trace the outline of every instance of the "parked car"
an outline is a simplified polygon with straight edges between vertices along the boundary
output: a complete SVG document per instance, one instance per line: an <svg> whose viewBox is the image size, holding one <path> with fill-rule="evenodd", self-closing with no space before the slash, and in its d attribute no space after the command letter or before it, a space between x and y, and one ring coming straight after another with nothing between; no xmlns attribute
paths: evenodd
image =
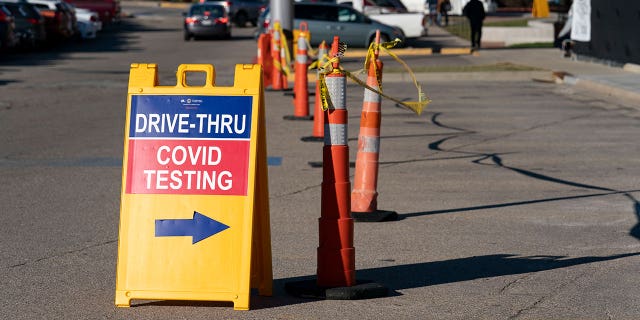
<svg viewBox="0 0 640 320"><path fill-rule="evenodd" d="M16 43L16 39L14 31L15 25L14 18L9 10L4 5L0 3L0 50L5 50L14 47Z"/></svg>
<svg viewBox="0 0 640 320"><path fill-rule="evenodd" d="M100 19L103 24L107 24L119 21L121 12L120 0L63 0L66 2L71 4L77 8L87 9L94 12L98 13Z"/></svg>
<svg viewBox="0 0 640 320"><path fill-rule="evenodd" d="M330 44L334 36L339 36L341 41L352 47L367 47L375 38L376 29L381 31L381 41L384 42L398 38L403 41L406 39L403 33L399 28L390 26L379 22L368 17L349 6L330 3L295 2L294 5L294 28L299 29L300 23L304 21L308 24L308 29L311 35L310 43L313 45L319 45L323 40ZM270 22L270 10L267 8L260 17L256 34L264 33L268 29Z"/></svg>
<svg viewBox="0 0 640 320"><path fill-rule="evenodd" d="M211 1L201 0L201 3L207 2L220 4L226 7L231 17L232 22L239 27L245 27L247 22L250 22L253 27L257 26L257 21L262 11L268 6L269 2L268 0L239 0L217 1Z"/></svg>
<svg viewBox="0 0 640 320"><path fill-rule="evenodd" d="M228 10L220 4L206 3L201 4L195 4L190 7L189 11L184 13L184 40L187 41L194 37L216 37L231 38L231 21L229 17Z"/></svg>
<svg viewBox="0 0 640 320"><path fill-rule="evenodd" d="M0 0L4 5L12 14L15 20L15 27L14 31L18 40L18 45L23 48L35 48L39 47L44 43L46 39L45 22L44 18L35 7L35 6L23 0Z"/></svg>
<svg viewBox="0 0 640 320"><path fill-rule="evenodd" d="M98 13L85 9L79 8L75 8L78 30L80 39L92 39L96 38L97 34L102 28L102 23L99 17Z"/></svg>
<svg viewBox="0 0 640 320"><path fill-rule="evenodd" d="M26 1L34 5L45 19L46 32L49 39L67 39L73 37L77 29L77 22L72 8L65 3L59 0L28 0Z"/></svg>

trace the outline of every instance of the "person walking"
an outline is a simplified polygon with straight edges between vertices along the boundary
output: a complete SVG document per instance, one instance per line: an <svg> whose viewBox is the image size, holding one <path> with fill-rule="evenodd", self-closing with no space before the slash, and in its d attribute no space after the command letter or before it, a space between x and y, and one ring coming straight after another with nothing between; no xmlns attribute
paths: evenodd
<svg viewBox="0 0 640 320"><path fill-rule="evenodd" d="M486 16L483 4L478 0L471 0L465 5L463 9L463 13L468 19L470 23L471 31L471 43L472 49L476 50L480 48L481 42L482 32L482 28L483 22Z"/></svg>
<svg viewBox="0 0 640 320"><path fill-rule="evenodd" d="M429 10L429 16L428 25L430 26L436 24L437 24L437 6L438 0L426 0Z"/></svg>
<svg viewBox="0 0 640 320"><path fill-rule="evenodd" d="M451 5L450 0L438 0L437 4L438 18L438 26L445 26L444 27L448 26L449 20L448 13L451 9ZM444 25L442 23L442 18L444 18Z"/></svg>

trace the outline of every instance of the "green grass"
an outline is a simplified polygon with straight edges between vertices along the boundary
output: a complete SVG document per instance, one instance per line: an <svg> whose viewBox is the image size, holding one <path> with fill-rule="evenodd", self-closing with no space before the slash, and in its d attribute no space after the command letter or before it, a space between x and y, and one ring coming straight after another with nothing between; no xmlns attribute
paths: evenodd
<svg viewBox="0 0 640 320"><path fill-rule="evenodd" d="M451 66L413 66L411 70L415 73L446 72L487 72L510 71L537 71L544 70L539 68L505 62L504 63L500 63L484 65L471 65L461 66L457 65ZM407 71L404 68L396 67L385 67L384 72L399 73Z"/></svg>
<svg viewBox="0 0 640 320"><path fill-rule="evenodd" d="M456 17L450 17L450 22L448 26L443 28L448 32L458 37L468 40L470 40L470 27L468 22L465 17ZM482 25L485 27L524 27L528 26L528 21L532 19L518 19L514 20L497 21L487 22Z"/></svg>
<svg viewBox="0 0 640 320"><path fill-rule="evenodd" d="M470 27L468 22L465 17L451 16L449 21L449 25L443 28L451 34L464 39L470 40Z"/></svg>

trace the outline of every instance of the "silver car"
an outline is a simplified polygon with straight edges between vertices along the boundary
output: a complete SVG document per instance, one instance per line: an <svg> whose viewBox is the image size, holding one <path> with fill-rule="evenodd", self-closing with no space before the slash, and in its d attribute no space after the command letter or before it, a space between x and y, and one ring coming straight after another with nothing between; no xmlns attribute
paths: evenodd
<svg viewBox="0 0 640 320"><path fill-rule="evenodd" d="M370 18L359 12L353 8L348 6L329 3L320 3L303 2L299 3L294 3L294 28L299 30L301 22L306 22L311 36L311 45L319 45L323 40L330 44L334 36L339 36L341 41L352 47L367 47L375 38L375 34L378 29L381 31L381 41L386 42L398 38L404 42L405 37L402 31L398 28L381 23ZM270 17L269 8L267 8L258 21L258 27L256 36L267 31L270 23Z"/></svg>

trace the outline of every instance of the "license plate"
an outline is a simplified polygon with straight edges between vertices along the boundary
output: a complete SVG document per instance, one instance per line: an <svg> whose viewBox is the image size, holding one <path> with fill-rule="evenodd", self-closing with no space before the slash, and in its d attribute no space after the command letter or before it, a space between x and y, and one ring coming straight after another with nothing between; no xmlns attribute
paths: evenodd
<svg viewBox="0 0 640 320"><path fill-rule="evenodd" d="M211 25L212 25L212 21L210 20L202 20L202 25L208 25L206 26Z"/></svg>

